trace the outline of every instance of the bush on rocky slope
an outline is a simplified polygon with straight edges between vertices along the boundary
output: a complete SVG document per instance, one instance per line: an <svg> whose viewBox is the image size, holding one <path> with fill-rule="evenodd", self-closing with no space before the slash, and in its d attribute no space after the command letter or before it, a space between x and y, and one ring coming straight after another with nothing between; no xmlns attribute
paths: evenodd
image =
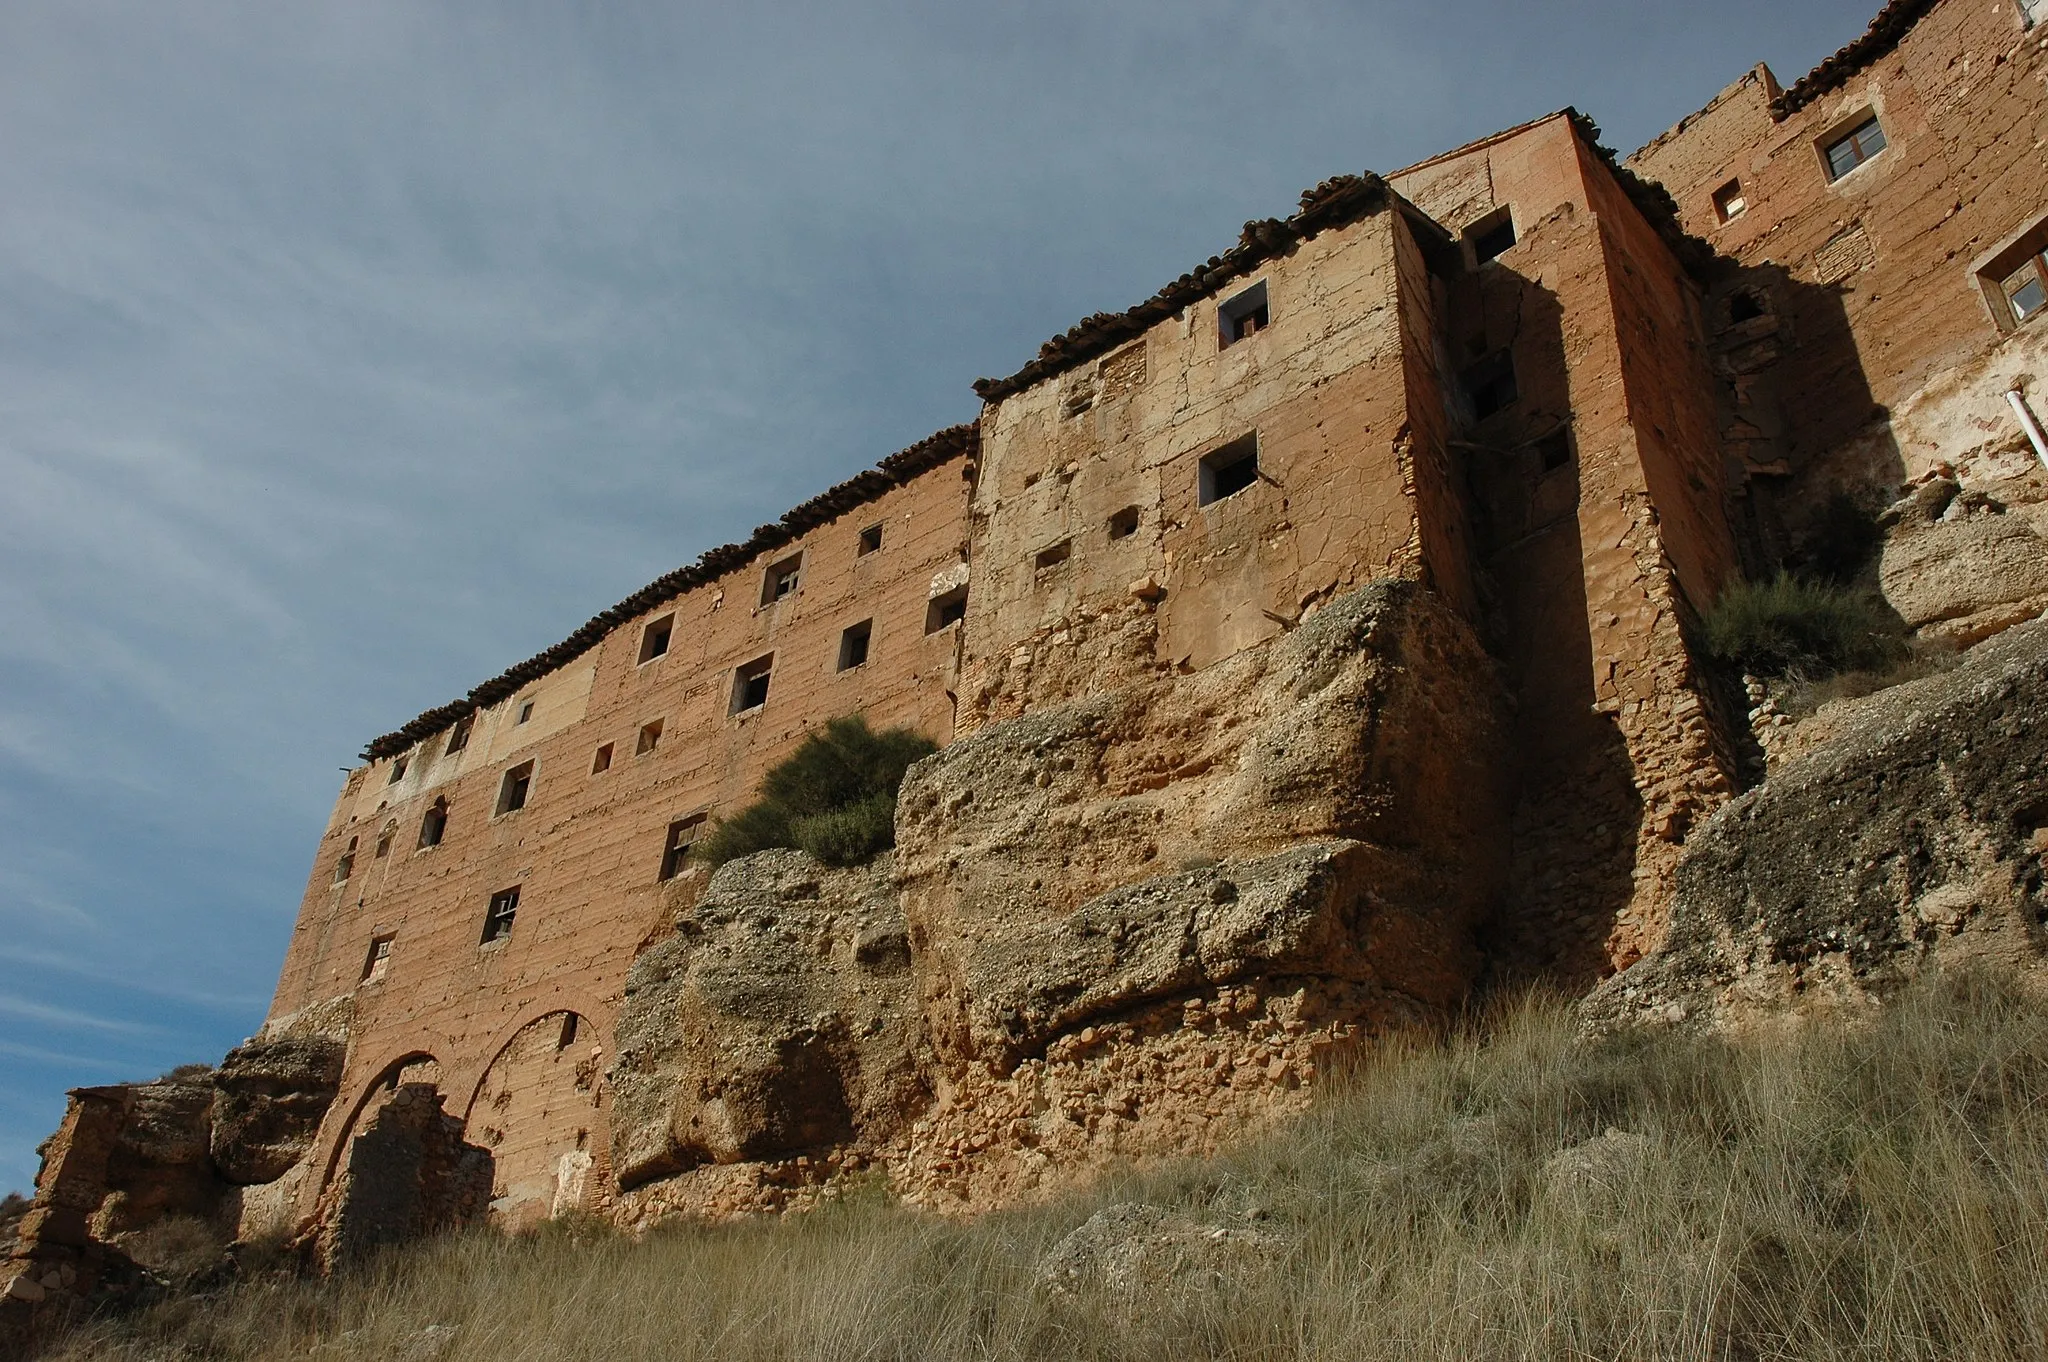
<svg viewBox="0 0 2048 1362"><path fill-rule="evenodd" d="M49 1356L69 1362L140 1362L140 1358L433 1358L445 1362L671 1359L1633 1358L2035 1358L2048 1331L2048 1013L2024 986L1985 974L1920 984L1862 1025L1780 1029L1737 1040L1669 1031L1578 1039L1568 1005L1538 998L1451 1037L1391 1046L1300 1121L1229 1158L1123 1173L1081 1197L964 1224L903 1212L875 1183L852 1182L829 1209L785 1222L673 1227L634 1241L575 1223L516 1240L481 1234L411 1247L327 1283L257 1280L84 1328Z"/></svg>
<svg viewBox="0 0 2048 1362"><path fill-rule="evenodd" d="M1905 652L1897 620L1889 618L1881 603L1851 587L1782 574L1766 582L1739 582L1728 587L1704 621L1708 646L1713 655L1758 676L1800 675L1810 680L1854 669L1875 669L1897 660Z"/></svg>
<svg viewBox="0 0 2048 1362"><path fill-rule="evenodd" d="M703 845L702 855L712 865L770 848L802 849L830 866L857 865L894 844L894 819L897 791L910 764L938 749L932 741L906 728L873 732L863 717L856 715L829 720L822 731L808 734L792 755L770 770L763 779L761 798L731 818L720 821Z"/></svg>

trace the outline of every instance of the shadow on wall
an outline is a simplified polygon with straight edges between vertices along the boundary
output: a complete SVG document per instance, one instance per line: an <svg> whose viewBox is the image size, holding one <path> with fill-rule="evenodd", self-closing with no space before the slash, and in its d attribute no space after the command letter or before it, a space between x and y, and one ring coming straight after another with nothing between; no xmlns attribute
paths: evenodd
<svg viewBox="0 0 2048 1362"><path fill-rule="evenodd" d="M1596 713L1596 655L1589 620L1586 549L1581 533L1582 449L1575 429L1560 302L1551 289L1498 267L1459 281L1458 311L1485 324L1460 341L1475 367L1480 351L1512 350L1516 400L1489 413L1466 368L1465 400L1475 402L1464 441L1490 647L1504 662L1516 703L1510 771L1515 797L1510 895L1481 941L1497 976L1596 977L1609 969L1605 943L1631 897L1642 808L1625 742L1613 715Z"/></svg>
<svg viewBox="0 0 2048 1362"><path fill-rule="evenodd" d="M1852 332L1843 290L1838 284L1802 282L1777 263L1744 268L1724 260L1724 273L1709 287L1705 308L1711 358L1719 383L1729 516L1745 576L1760 581L1782 568L1828 574L1828 561L1835 552L1828 508L1848 502L1870 512L1890 503L1905 475L1904 461L1890 427L1888 411L1875 402Z"/></svg>

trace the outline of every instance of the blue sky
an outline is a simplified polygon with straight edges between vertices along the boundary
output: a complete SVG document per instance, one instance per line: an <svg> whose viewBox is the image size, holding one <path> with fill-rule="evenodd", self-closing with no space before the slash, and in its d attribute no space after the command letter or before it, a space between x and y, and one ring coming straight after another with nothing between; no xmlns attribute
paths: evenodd
<svg viewBox="0 0 2048 1362"><path fill-rule="evenodd" d="M986 4L329 3L297 5L11 0L0 8L0 1189L27 1188L67 1087L149 1077L178 1062L214 1059L259 1025L339 774L367 740L547 645L643 583L976 408L970 380L1010 372L1081 315L1133 304L1329 174L1400 166L1569 103L1591 114L1626 152L1765 59L1789 81L1863 28L1878 0L1587 0L1423 6L1391 0L1108 0Z"/></svg>

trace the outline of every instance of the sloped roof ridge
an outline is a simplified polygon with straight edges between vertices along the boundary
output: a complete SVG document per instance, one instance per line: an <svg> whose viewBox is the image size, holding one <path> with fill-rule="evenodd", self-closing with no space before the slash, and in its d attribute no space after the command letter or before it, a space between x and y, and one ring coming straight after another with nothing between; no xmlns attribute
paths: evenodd
<svg viewBox="0 0 2048 1362"><path fill-rule="evenodd" d="M1863 34L1833 54L1783 92L1772 106L1773 117L1779 121L1839 87L1859 71L1889 54L1915 25L1936 7L1940 0L1889 0L1873 19Z"/></svg>
<svg viewBox="0 0 2048 1362"><path fill-rule="evenodd" d="M1369 172L1334 176L1300 195L1298 210L1288 218L1247 221L1236 246L1186 273L1141 303L1121 313L1096 313L1043 344L1036 358L1005 379L976 379L973 390L987 403L1000 400L1108 352L1251 270L1323 231L1349 224L1384 208L1390 197L1382 177Z"/></svg>
<svg viewBox="0 0 2048 1362"><path fill-rule="evenodd" d="M467 715L496 703L529 682L566 665L597 646L618 625L745 565L758 555L789 544L808 531L908 483L926 471L978 451L978 424L970 422L948 427L882 460L874 467L796 506L774 523L757 528L746 541L708 549L693 563L670 572L589 620L566 639L470 690L466 696L426 711L401 728L371 741L361 753L363 761L375 761L400 754Z"/></svg>

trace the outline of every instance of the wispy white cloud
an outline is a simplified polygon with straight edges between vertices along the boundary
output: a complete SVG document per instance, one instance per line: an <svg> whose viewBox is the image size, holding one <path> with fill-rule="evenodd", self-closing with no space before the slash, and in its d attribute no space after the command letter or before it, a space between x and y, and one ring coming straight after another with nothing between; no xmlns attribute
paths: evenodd
<svg viewBox="0 0 2048 1362"><path fill-rule="evenodd" d="M163 1027L96 1015L69 1008L36 1002L0 992L0 1013L62 1029L94 1031L123 1036L158 1036L163 1034Z"/></svg>

